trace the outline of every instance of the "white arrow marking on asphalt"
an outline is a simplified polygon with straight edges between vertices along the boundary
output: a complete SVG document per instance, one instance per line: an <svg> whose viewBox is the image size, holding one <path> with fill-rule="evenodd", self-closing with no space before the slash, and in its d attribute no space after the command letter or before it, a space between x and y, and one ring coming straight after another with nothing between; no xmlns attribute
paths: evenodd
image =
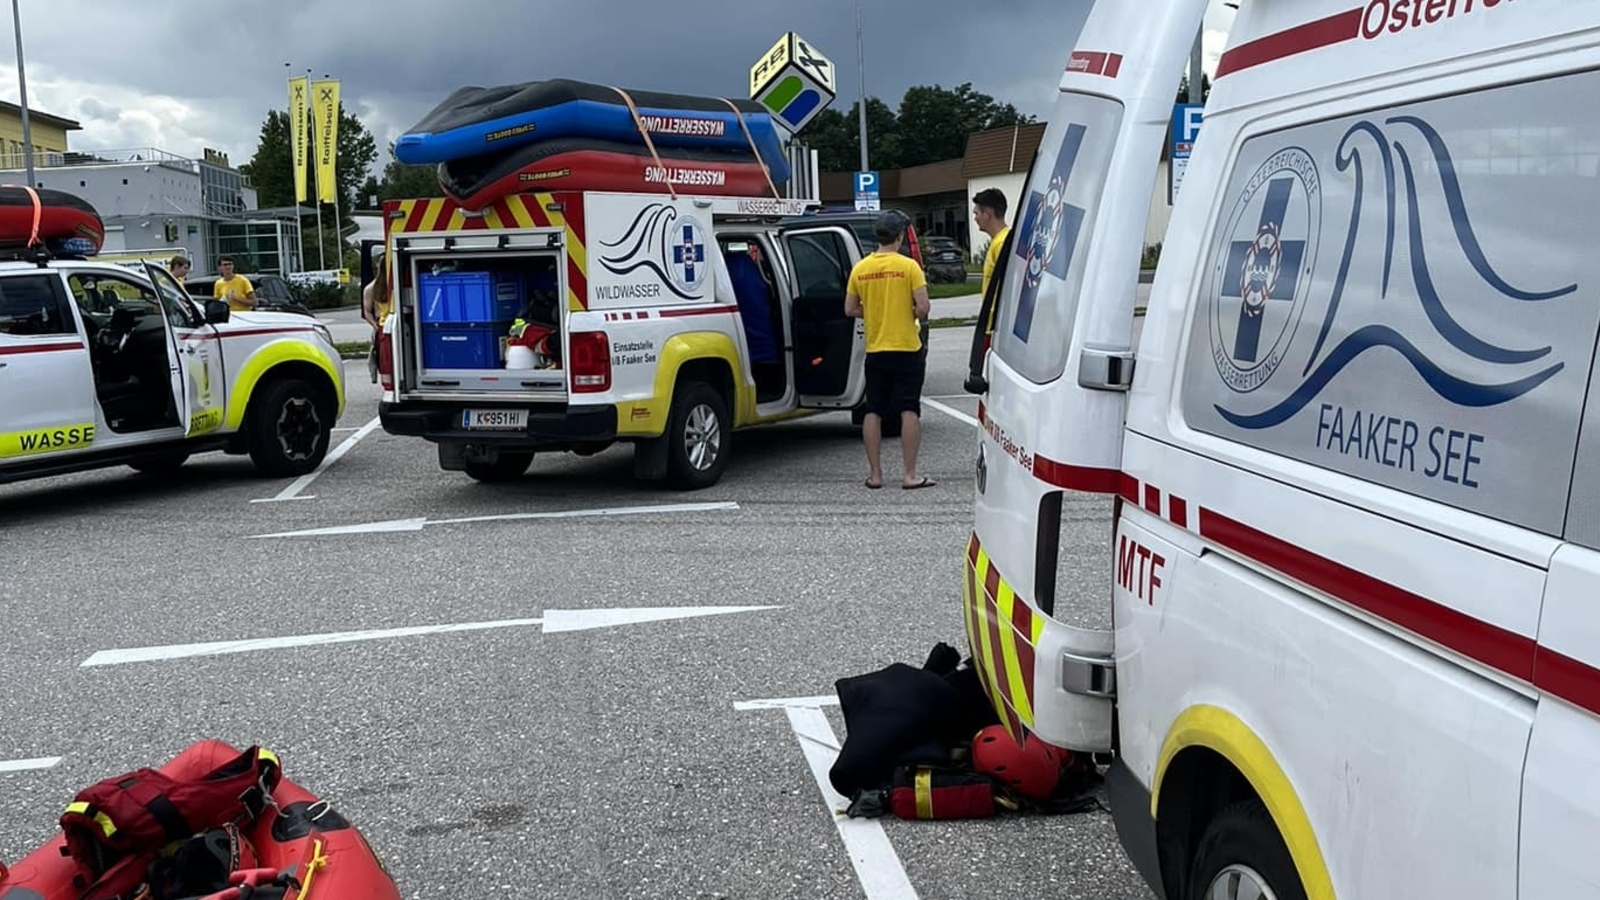
<svg viewBox="0 0 1600 900"><path fill-rule="evenodd" d="M868 900L918 900L918 895L912 885L897 854L878 820L870 818L852 818L844 813L850 802L832 787L828 774L840 750L838 739L821 706L838 704L837 697L819 696L735 702L735 708L741 710L782 708L785 712Z"/></svg>
<svg viewBox="0 0 1600 900"><path fill-rule="evenodd" d="M445 525L526 520L597 517L659 513L681 513L737 510L741 508L735 501L696 503L524 513L437 520L414 518L250 536L254 539L327 536L373 533L421 532L426 527Z"/></svg>
<svg viewBox="0 0 1600 900"><path fill-rule="evenodd" d="M8 761L0 760L0 773L45 769L51 768L61 761L62 757L47 757L43 758L25 759Z"/></svg>
<svg viewBox="0 0 1600 900"><path fill-rule="evenodd" d="M92 667L269 650L450 633L544 625L544 631L565 632L780 608L775 606L732 606L728 607L677 607L580 610L546 610L544 618L527 618L480 622L406 627L147 647L98 651L81 663L79 667Z"/></svg>

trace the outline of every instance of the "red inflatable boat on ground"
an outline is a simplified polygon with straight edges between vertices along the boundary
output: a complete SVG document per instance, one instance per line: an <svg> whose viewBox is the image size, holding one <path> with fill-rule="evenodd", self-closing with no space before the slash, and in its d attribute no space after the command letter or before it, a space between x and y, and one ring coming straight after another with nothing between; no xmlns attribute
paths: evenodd
<svg viewBox="0 0 1600 900"><path fill-rule="evenodd" d="M583 190L658 193L676 192L720 196L753 196L769 194L774 189L760 160L751 151L655 147L661 163L647 146L571 137L527 144L506 152L443 162L438 166L438 181L445 194L468 211L480 210L509 195L527 191Z"/></svg>
<svg viewBox="0 0 1600 900"><path fill-rule="evenodd" d="M0 185L0 251L19 252L38 244L54 255L90 256L99 253L103 246L105 230L101 217L91 204L76 195L56 190L15 185Z"/></svg>
<svg viewBox="0 0 1600 900"><path fill-rule="evenodd" d="M209 893L168 895L158 883L137 885L129 900L177 900L178 896L195 900L399 900L399 891L363 835L325 801L275 772L275 786L258 816L225 830L222 822L187 822L190 828L221 839L223 853L208 855L204 861L224 886ZM81 869L81 860L68 855L67 834L60 832L50 841L8 870L0 864L0 900L76 900L108 897L117 867L108 868L108 875L89 887L74 882ZM220 741L206 740L194 744L156 771L174 783L193 785L239 761L242 752ZM184 853L199 845L198 836L171 855L172 845L134 859L123 870L172 875L173 861L185 861ZM260 755L276 764L276 758L264 752ZM243 773L247 779L255 774L252 768ZM78 809L93 818L96 811ZM74 802L69 811L84 805Z"/></svg>

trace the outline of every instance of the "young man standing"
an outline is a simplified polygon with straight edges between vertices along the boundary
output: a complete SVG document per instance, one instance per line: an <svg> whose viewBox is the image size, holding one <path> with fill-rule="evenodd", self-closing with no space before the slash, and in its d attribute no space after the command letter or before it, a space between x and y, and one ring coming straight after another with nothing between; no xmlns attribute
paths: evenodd
<svg viewBox="0 0 1600 900"><path fill-rule="evenodd" d="M257 301L253 285L243 276L234 273L234 260L228 256L219 257L220 278L214 284L214 299L226 300L233 311L247 311L256 308Z"/></svg>
<svg viewBox="0 0 1600 900"><path fill-rule="evenodd" d="M918 320L928 317L930 308L925 276L919 264L899 251L910 221L899 211L887 211L874 224L879 248L855 266L849 277L845 307L847 316L864 319L866 341L864 438L869 467L865 487L876 490L884 486L880 458L883 416L900 416L903 463L903 490L933 486L935 482L918 474L916 467L920 440L920 401L926 366Z"/></svg>
<svg viewBox="0 0 1600 900"><path fill-rule="evenodd" d="M983 267L980 297L987 297L992 277L1001 249L1010 230L1006 222L1007 201L1003 193L995 188L986 188L973 196L973 213L975 223L981 231L990 237ZM997 302L992 308L990 318L985 324L985 335L992 334L998 308Z"/></svg>

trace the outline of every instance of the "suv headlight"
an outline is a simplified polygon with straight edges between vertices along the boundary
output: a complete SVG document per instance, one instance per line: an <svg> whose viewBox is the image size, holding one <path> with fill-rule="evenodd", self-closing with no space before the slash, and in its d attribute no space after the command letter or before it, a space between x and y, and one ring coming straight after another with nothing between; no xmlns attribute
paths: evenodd
<svg viewBox="0 0 1600 900"><path fill-rule="evenodd" d="M319 335L330 346L334 344L330 331L326 325L318 323L313 326L315 333Z"/></svg>

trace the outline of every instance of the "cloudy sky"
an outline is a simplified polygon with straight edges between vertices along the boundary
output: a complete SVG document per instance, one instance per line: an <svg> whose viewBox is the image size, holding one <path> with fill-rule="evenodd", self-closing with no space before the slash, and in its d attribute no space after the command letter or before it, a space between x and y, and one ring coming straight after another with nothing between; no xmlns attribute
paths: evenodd
<svg viewBox="0 0 1600 900"><path fill-rule="evenodd" d="M565 77L643 89L722 96L746 94L749 66L786 31L795 30L833 60L839 69L840 109L856 98L855 4L850 0L758 1L740 6L737 20L719 11L729 6L715 0L583 0L272 0L152 0L139 4L91 0L20 0L30 108L79 120L85 129L70 136L73 150L154 148L197 157L204 146L220 149L237 165L250 160L267 110L287 107L286 78L302 72L339 77L345 107L361 118L383 149L454 88ZM864 5L866 93L897 103L907 86L971 82L980 90L1043 117L1089 0L984 0L983 4L930 0L872 0ZM0 97L16 103L19 91L9 16L3 16L5 39L0 41ZM1233 13L1215 0L1206 20L1206 71L1212 71Z"/></svg>

